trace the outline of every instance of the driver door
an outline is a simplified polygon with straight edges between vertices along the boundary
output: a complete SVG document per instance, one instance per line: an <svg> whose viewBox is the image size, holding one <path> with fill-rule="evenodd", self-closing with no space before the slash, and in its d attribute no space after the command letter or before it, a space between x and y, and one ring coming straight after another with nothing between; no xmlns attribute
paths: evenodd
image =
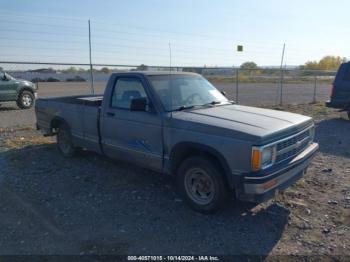
<svg viewBox="0 0 350 262"><path fill-rule="evenodd" d="M133 77L121 77L117 78L114 86L108 108L105 108L102 123L102 143L105 154L110 157L124 160L159 171L162 170L162 164L163 146L161 116L153 109L148 107L145 111L130 111L131 100L134 98L147 98L148 104L152 103L145 87L145 84L141 78Z"/></svg>

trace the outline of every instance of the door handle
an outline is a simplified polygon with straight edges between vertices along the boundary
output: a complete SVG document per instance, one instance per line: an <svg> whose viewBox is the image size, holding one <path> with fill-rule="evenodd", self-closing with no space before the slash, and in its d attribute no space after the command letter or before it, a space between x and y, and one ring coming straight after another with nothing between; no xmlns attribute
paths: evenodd
<svg viewBox="0 0 350 262"><path fill-rule="evenodd" d="M107 116L115 116L115 113L113 112L107 112Z"/></svg>

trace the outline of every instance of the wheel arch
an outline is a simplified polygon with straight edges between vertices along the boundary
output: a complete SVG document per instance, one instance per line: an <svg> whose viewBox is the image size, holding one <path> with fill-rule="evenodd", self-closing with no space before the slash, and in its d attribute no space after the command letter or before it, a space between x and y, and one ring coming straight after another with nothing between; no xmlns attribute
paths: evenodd
<svg viewBox="0 0 350 262"><path fill-rule="evenodd" d="M180 142L173 147L170 154L170 162L171 174L175 175L178 168L182 162L187 158L191 156L204 156L212 158L217 164L222 171L226 180L227 184L231 187L232 183L232 179L231 170L226 160L222 154L212 147L198 143L190 142Z"/></svg>
<svg viewBox="0 0 350 262"><path fill-rule="evenodd" d="M29 87L24 86L26 87L21 87L18 92L18 98L24 91L28 91L29 92L34 96L34 90Z"/></svg>
<svg viewBox="0 0 350 262"><path fill-rule="evenodd" d="M59 126L63 124L67 125L68 128L70 128L69 124L67 122L64 118L57 116L55 116L50 122L50 130L54 133L53 131L59 128Z"/></svg>

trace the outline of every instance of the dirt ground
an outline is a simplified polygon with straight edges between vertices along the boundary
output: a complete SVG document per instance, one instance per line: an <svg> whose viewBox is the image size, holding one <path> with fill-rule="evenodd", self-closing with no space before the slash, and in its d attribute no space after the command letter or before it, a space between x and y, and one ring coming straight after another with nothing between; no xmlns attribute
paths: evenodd
<svg viewBox="0 0 350 262"><path fill-rule="evenodd" d="M98 155L84 151L72 159L65 159L58 154L53 138L45 138L31 126L1 127L0 132L0 164L1 168L0 183L0 254L176 254L257 255L272 260L278 255L331 255L348 262L350 251L350 121L341 118L339 112L325 108L321 103L279 107L274 108L313 116L316 124L316 140L320 145L320 149L308 170L304 178L274 199L260 205L246 204L231 200L226 208L218 214L210 216L201 215L190 210L178 196L171 178L122 163L112 161Z"/></svg>

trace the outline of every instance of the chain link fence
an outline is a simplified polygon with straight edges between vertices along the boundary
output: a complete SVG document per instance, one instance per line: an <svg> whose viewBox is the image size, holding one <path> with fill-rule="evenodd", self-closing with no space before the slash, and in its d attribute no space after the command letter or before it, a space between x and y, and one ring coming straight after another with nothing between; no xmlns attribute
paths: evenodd
<svg viewBox="0 0 350 262"><path fill-rule="evenodd" d="M76 95L80 94L95 93L99 94L103 92L110 75L115 72L138 71L146 70L157 71L163 71L194 72L202 75L221 91L225 91L229 99L235 100L237 103L249 105L267 105L290 104L299 104L323 101L327 100L329 96L329 88L335 76L336 71L317 71L293 69L264 68L254 69L245 69L222 67L209 68L207 67L175 67L151 66L141 65L137 66L129 65L120 65L98 64L92 65L92 73L89 64L33 63L29 62L0 62L0 70L5 71L14 77L31 81L36 83L39 87L39 96L44 97Z"/></svg>

